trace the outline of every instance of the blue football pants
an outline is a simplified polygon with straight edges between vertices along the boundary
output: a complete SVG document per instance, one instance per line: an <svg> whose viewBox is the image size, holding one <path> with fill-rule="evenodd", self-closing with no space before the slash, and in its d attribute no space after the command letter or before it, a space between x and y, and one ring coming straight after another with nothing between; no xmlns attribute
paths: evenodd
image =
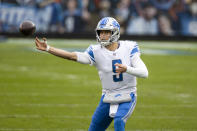
<svg viewBox="0 0 197 131"><path fill-rule="evenodd" d="M130 102L120 103L116 114L114 118L111 118L109 115L110 104L108 103L103 103L104 94L103 96L102 96L99 104L92 118L92 121L89 128L89 131L105 131L108 127L112 121L113 119L114 121L114 125L115 131L125 131L125 124L127 120L131 115L135 107L136 103L136 95L133 93L130 94L132 99Z"/></svg>

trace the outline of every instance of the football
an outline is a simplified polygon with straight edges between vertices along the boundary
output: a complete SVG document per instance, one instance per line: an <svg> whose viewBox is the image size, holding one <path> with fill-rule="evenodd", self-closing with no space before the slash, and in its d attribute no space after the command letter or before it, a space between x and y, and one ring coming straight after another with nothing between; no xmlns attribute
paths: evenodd
<svg viewBox="0 0 197 131"><path fill-rule="evenodd" d="M35 30L36 32L36 27L34 23L32 21L26 20L27 21L23 21L20 25L19 30L22 34L26 36L30 36L30 35L34 34Z"/></svg>

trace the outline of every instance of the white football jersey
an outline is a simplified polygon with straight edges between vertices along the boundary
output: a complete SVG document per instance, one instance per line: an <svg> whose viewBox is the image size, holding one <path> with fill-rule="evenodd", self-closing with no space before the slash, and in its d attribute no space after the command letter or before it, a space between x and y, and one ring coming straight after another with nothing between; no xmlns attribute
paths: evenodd
<svg viewBox="0 0 197 131"><path fill-rule="evenodd" d="M110 51L104 47L103 48L100 44L94 45L90 45L86 52L89 56L92 65L93 65L97 68L100 79L102 83L103 93L105 93L107 91L113 92L114 91L120 91L125 92L123 91L130 92L135 92L136 90L136 77L132 75L125 72L126 73L117 74L115 71L116 67L115 64L118 63L125 65L132 66L132 62L131 59L134 54L136 55L140 55L139 48L136 42L132 41L119 41L119 48L114 51Z"/></svg>

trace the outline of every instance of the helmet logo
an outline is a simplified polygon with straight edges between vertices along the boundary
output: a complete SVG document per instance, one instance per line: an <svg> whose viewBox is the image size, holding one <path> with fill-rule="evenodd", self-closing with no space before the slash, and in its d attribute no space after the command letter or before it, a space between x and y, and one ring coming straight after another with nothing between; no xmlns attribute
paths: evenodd
<svg viewBox="0 0 197 131"><path fill-rule="evenodd" d="M109 20L108 18L104 18L100 23L100 28L103 28L105 25L106 27L106 25Z"/></svg>
<svg viewBox="0 0 197 131"><path fill-rule="evenodd" d="M115 21L112 22L113 26L114 27L115 27L119 29L120 29L120 25Z"/></svg>

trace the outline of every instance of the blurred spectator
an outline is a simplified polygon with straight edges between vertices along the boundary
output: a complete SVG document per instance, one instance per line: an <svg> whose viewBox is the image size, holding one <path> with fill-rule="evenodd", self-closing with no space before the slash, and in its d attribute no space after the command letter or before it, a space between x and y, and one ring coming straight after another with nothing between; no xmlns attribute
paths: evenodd
<svg viewBox="0 0 197 131"><path fill-rule="evenodd" d="M180 20L181 24L181 34L184 35L188 36L189 35L197 36L197 1L193 1L195 2L190 3L189 8L189 12L184 12L181 16Z"/></svg>
<svg viewBox="0 0 197 131"><path fill-rule="evenodd" d="M46 3L41 4L41 8L42 6L46 6L46 4L50 4L50 6L51 6L53 10L52 11L51 19L49 27L49 31L51 32L64 33L64 29L62 25L62 19L63 21L62 13L63 11L61 5L61 0L55 0L51 1L51 0Z"/></svg>
<svg viewBox="0 0 197 131"><path fill-rule="evenodd" d="M119 23L121 27L120 33L121 31L121 33L125 32L125 30L127 23L128 20L130 15L130 9L131 1L129 0L120 0L117 5L117 9L116 7L114 12L115 16L115 17Z"/></svg>
<svg viewBox="0 0 197 131"><path fill-rule="evenodd" d="M17 1L15 0L0 0L0 4L3 3L4 3L17 4Z"/></svg>
<svg viewBox="0 0 197 131"><path fill-rule="evenodd" d="M131 9L130 9L132 13L132 16L142 16L143 14L144 5L145 6L148 4L150 4L149 0L133 0Z"/></svg>
<svg viewBox="0 0 197 131"><path fill-rule="evenodd" d="M128 24L127 30L127 34L142 35L156 35L158 33L158 29L157 20L155 17L157 13L156 7L155 9L152 5L148 4L147 4L144 9L143 14L142 16L134 17L136 18L131 18Z"/></svg>
<svg viewBox="0 0 197 131"><path fill-rule="evenodd" d="M99 15L100 18L98 19L105 17L111 16L112 15L111 12L111 7L110 9L111 5L111 4L109 0L101 0L99 3L99 13L98 11Z"/></svg>
<svg viewBox="0 0 197 131"><path fill-rule="evenodd" d="M0 9L0 32L14 32L18 31L18 26L22 20L27 19L33 20L37 24L37 31L58 33L73 32L93 32L96 26L96 22L102 17L108 16L115 17L121 25L121 33L125 33L135 35L156 35L158 34L170 36L173 35L190 35L197 36L197 22L197 10L197 0L1 0L1 3L3 3ZM11 3L13 4L6 4Z"/></svg>
<svg viewBox="0 0 197 131"><path fill-rule="evenodd" d="M16 0L19 5L24 6L34 6L40 8L44 8L45 6L50 5L50 4L58 1L59 0Z"/></svg>
<svg viewBox="0 0 197 131"><path fill-rule="evenodd" d="M79 32L83 30L84 26L83 20L82 19L82 15L81 11L77 8L77 1L75 0L67 0L66 5L66 9L63 13L63 20L64 32Z"/></svg>
<svg viewBox="0 0 197 131"><path fill-rule="evenodd" d="M155 7L159 10L163 10L166 11L170 9L175 2L177 0L150 0L150 1L154 6Z"/></svg>
<svg viewBox="0 0 197 131"><path fill-rule="evenodd" d="M170 36L174 35L174 31L173 31L171 26L171 22L167 15L161 14L158 16L158 22L159 34L161 35Z"/></svg>
<svg viewBox="0 0 197 131"><path fill-rule="evenodd" d="M0 19L0 32L3 32L3 24Z"/></svg>
<svg viewBox="0 0 197 131"><path fill-rule="evenodd" d="M2 23L4 22L0 20L0 32L7 32L6 27L7 27L6 24Z"/></svg>
<svg viewBox="0 0 197 131"><path fill-rule="evenodd" d="M180 1L176 1L168 11L168 13L172 22L172 27L175 32L176 35L180 35L181 31L180 19L181 15L185 10L184 1L182 0L178 0Z"/></svg>
<svg viewBox="0 0 197 131"><path fill-rule="evenodd" d="M78 0L78 5L80 6L77 6L81 9L85 8L90 12L94 12L96 9L95 1L98 1L96 0Z"/></svg>
<svg viewBox="0 0 197 131"><path fill-rule="evenodd" d="M55 2L59 3L58 2L60 1L56 0L34 0L38 2L35 3L37 3L37 7L42 8L43 8Z"/></svg>
<svg viewBox="0 0 197 131"><path fill-rule="evenodd" d="M83 0L82 2L81 0L82 7L81 11L82 9L82 16L83 20L87 21L87 23L90 19L90 14L88 10L89 0Z"/></svg>
<svg viewBox="0 0 197 131"><path fill-rule="evenodd" d="M89 11L88 10L90 0L83 0L82 2L81 0L82 10L81 8L82 15L82 19L85 24L85 31L91 31L92 30L91 15Z"/></svg>
<svg viewBox="0 0 197 131"><path fill-rule="evenodd" d="M16 0L19 5L24 6L36 6L37 2L41 2L38 0Z"/></svg>

